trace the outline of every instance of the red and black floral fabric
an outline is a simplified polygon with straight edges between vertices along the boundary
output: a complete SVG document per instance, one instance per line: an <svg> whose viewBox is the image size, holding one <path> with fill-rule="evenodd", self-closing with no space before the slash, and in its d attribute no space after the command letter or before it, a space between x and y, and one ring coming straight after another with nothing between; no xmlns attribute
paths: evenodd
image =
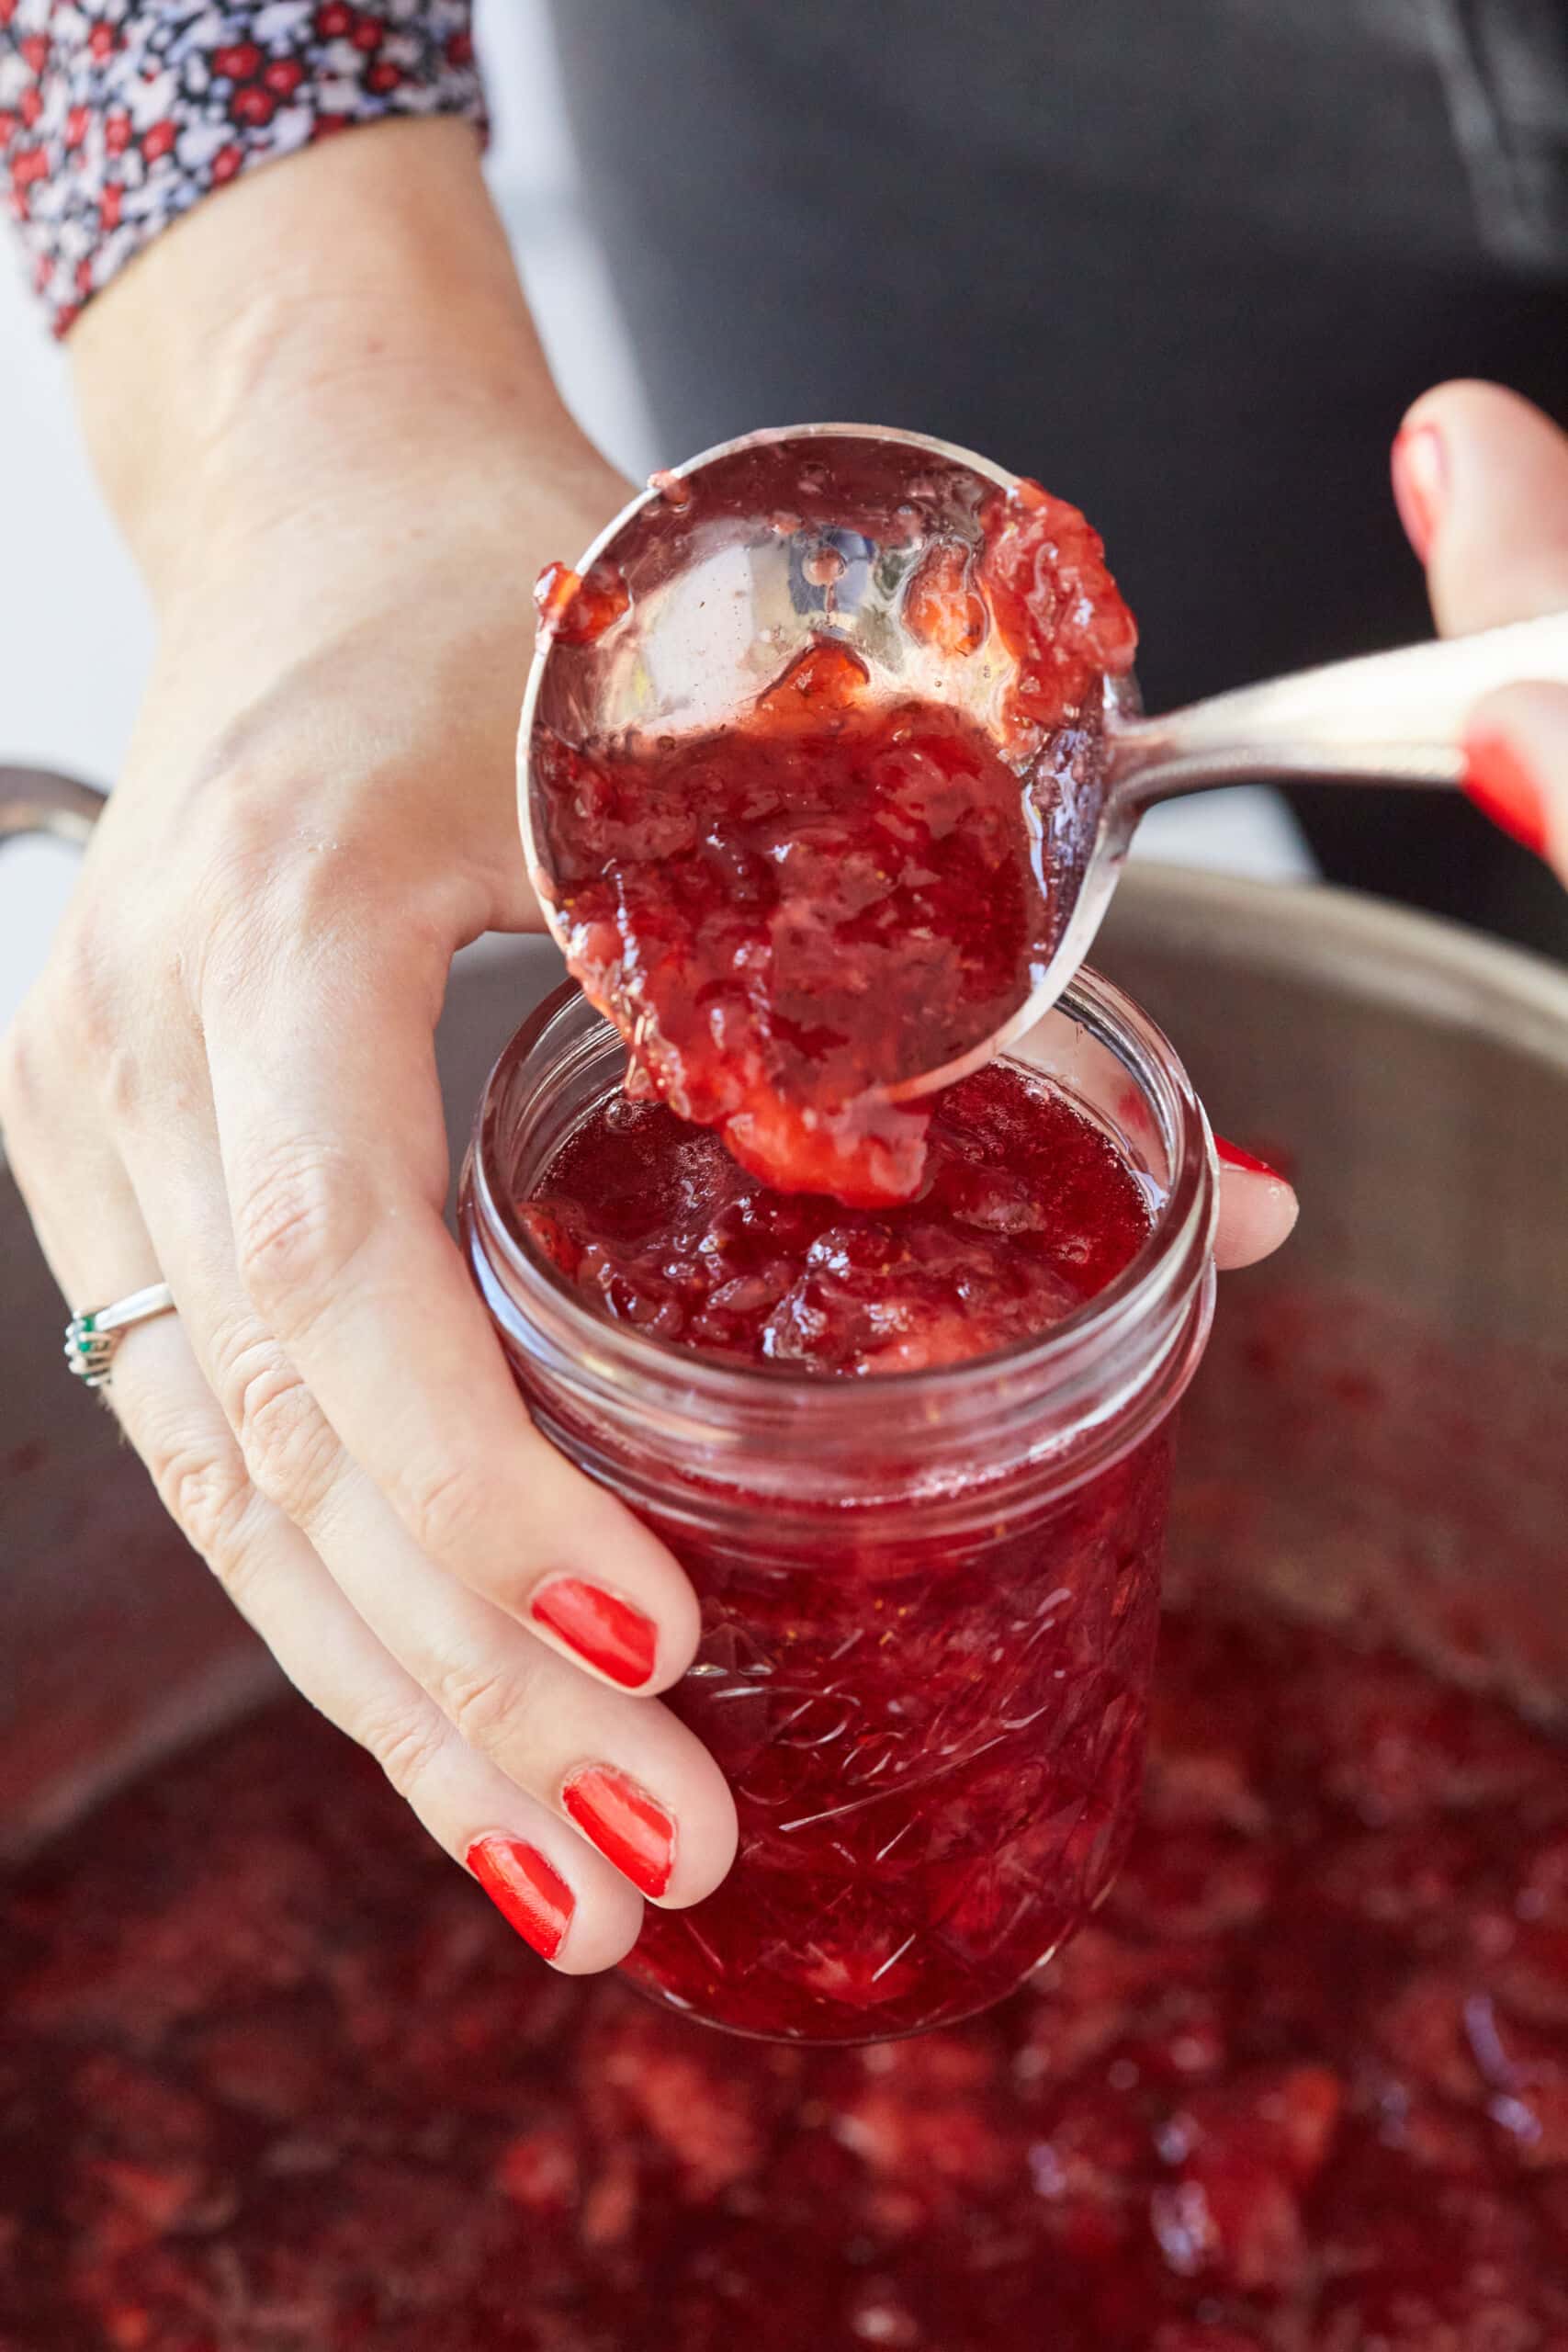
<svg viewBox="0 0 1568 2352"><path fill-rule="evenodd" d="M454 113L482 122L482 93L474 58L468 0L0 0L0 180L31 259L34 287L63 334L85 301L169 222L238 174L352 124L399 115Z"/></svg>

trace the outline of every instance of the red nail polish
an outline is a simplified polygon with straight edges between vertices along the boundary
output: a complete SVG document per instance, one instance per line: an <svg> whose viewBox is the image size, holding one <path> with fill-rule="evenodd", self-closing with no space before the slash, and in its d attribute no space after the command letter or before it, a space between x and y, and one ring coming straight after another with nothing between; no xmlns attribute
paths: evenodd
<svg viewBox="0 0 1568 2352"><path fill-rule="evenodd" d="M657 1649L657 1627L646 1614L619 1597L583 1580L558 1576L538 1589L531 1603L532 1617L591 1665L625 1689L635 1689L646 1684L653 1673Z"/></svg>
<svg viewBox="0 0 1568 2352"><path fill-rule="evenodd" d="M468 1849L466 1859L468 1869L513 1929L546 1960L553 1960L558 1952L574 1914L575 1899L569 1886L537 1849L515 1838L494 1834L479 1838Z"/></svg>
<svg viewBox="0 0 1568 2352"><path fill-rule="evenodd" d="M1426 564L1439 524L1446 492L1446 457L1441 436L1436 425L1424 424L1402 431L1394 442L1392 459L1393 488L1401 521L1418 560Z"/></svg>
<svg viewBox="0 0 1568 2352"><path fill-rule="evenodd" d="M1267 1161L1224 1137L1216 1136L1214 1141L1216 1155L1222 1163L1279 1181L1283 1181L1280 1171Z"/></svg>
<svg viewBox="0 0 1568 2352"><path fill-rule="evenodd" d="M1544 854L1548 844L1544 803L1539 786L1512 744L1497 736L1468 738L1465 747L1466 766L1461 784L1471 799L1495 825L1539 856Z"/></svg>
<svg viewBox="0 0 1568 2352"><path fill-rule="evenodd" d="M675 1824L660 1804L631 1777L609 1766L594 1765L579 1770L563 1785L562 1801L568 1813L602 1853L644 1894L654 1898L665 1892L673 1870Z"/></svg>

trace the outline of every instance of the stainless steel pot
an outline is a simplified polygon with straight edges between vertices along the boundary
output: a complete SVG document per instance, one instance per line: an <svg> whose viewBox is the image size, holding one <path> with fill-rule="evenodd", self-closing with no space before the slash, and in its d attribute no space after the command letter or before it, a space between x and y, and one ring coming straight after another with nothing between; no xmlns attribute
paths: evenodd
<svg viewBox="0 0 1568 2352"><path fill-rule="evenodd" d="M1403 1637L1438 1645L1461 1672L1504 1676L1523 1699L1547 1709L1568 1696L1568 975L1455 929L1327 889L1265 887L1149 865L1126 875L1098 957L1174 1035L1222 1131L1290 1160L1304 1197L1302 1227L1280 1261L1225 1283L1216 1339L1188 1411L1172 1569L1178 1594L1198 1580L1268 1581L1292 1606L1395 1620ZM0 1850L28 1846L128 1772L274 1688L275 1669L165 1521L108 1416L66 1375L59 1355L63 1310L38 1255L15 1187L0 1169ZM459 960L439 1042L456 1159L491 1059L560 968L546 944L489 942ZM91 809L80 788L0 770L0 831L44 823L81 839Z"/></svg>

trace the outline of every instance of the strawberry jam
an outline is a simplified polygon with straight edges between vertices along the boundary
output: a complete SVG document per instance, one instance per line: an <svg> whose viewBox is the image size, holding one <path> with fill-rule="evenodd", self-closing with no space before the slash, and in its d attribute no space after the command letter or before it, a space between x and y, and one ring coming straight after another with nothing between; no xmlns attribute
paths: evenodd
<svg viewBox="0 0 1568 2352"><path fill-rule="evenodd" d="M829 2041L897 2034L969 2013L1008 1989L1077 1926L1106 1889L1129 1826L1140 1765L1168 1454L1158 1435L1047 1514L1013 1517L1004 1493L985 1540L956 1545L912 1534L888 1556L824 1523L811 1531L811 1565L760 1566L684 1528L671 1537L705 1604L703 1652L671 1702L727 1770L741 1817L740 1856L727 1883L690 1913L649 1911L630 1971L666 1997L740 2031ZM773 1190L739 1168L714 1133L687 1125L664 1106L607 1097L545 1170L521 1214L525 1231L596 1311L670 1343L817 1378L885 1375L960 1363L1030 1340L1084 1304L1124 1269L1149 1235L1147 1201L1107 1136L1058 1094L1005 1062L961 1081L937 1102L919 1201L877 1211Z"/></svg>
<svg viewBox="0 0 1568 2352"><path fill-rule="evenodd" d="M544 1069L533 1101L492 1078L464 1211L473 1268L540 1428L635 1505L682 1561L705 1608L702 1649L671 1702L725 1768L740 1811L740 1856L726 1884L692 1912L649 1911L629 1971L671 2004L742 2033L840 2042L929 2030L995 2001L1078 1927L1105 1894L1129 1832L1141 1761L1168 1479L1168 1419L1207 1330L1207 1216L1196 1197L1177 1225L1188 1246L1161 1329L1122 1317L1122 1367L1057 1381L1041 1346L1127 1271L1152 1234L1147 1195L1104 1131L1019 1068L992 1066L932 1099L894 1099L993 1039L1025 1003L1071 912L1048 850L1097 814L1107 683L1131 667L1135 632L1085 518L1031 482L954 494L947 460L889 509L872 481L847 493L825 457L754 447L725 500L705 475L682 486L674 539L619 533L614 578L547 571L538 595L549 661L535 675L527 802L543 891L573 973L627 1047L623 1095L583 1103L544 1160L519 1173L502 1096L525 1125L570 1080ZM714 602L716 612L779 611L750 651L767 684L728 726L596 740L581 732L601 676L618 676L629 711L649 708L637 599L759 514L789 561ZM885 1413L836 1409L815 1446L786 1387L716 1402L714 1426L692 1430L693 1361L868 1390L893 1374L935 1384ZM660 1348L601 1399L585 1395L604 1346L594 1329L546 1337L558 1303L520 1296L544 1264L589 1316ZM908 693L902 649L965 672L976 694L940 702ZM885 601L855 643L835 627L852 568L877 577ZM794 1446L811 1464L774 1496ZM795 616L821 609L802 647Z"/></svg>
<svg viewBox="0 0 1568 2352"><path fill-rule="evenodd" d="M566 990L513 1042L488 1090L463 1212L471 1263L533 1414L545 1433L626 1498L679 1557L703 1604L698 1657L667 1702L709 1747L732 1786L740 1819L739 1856L726 1883L692 1910L649 1909L628 1971L671 2006L742 2033L828 2042L887 2038L953 2021L998 1998L1080 1925L1105 1894L1130 1833L1141 1768L1168 1487L1170 1408L1196 1361L1207 1326L1206 1183L1196 1102L1183 1256L1159 1230L1155 1209L1169 1170L1141 1179L1116 1136L1039 1073L1004 1059L956 1083L934 1102L920 1197L876 1208L774 1190L736 1163L716 1134L621 1092L618 1041L580 996ZM1166 1305L1095 1326L1095 1301L1136 1281L1158 1283ZM1086 977L1062 1030L1134 1012Z"/></svg>
<svg viewBox="0 0 1568 2352"><path fill-rule="evenodd" d="M715 1756L734 1792L741 1834L738 1860L718 1890L689 1910L649 1909L626 1972L669 2003L731 2030L789 2041L856 2041L929 2030L994 2003L1084 1925L1110 1888L1132 1832L1143 1765L1170 1469L1170 1444L1163 1430L1047 1511L1021 1511L998 1495L993 1526L982 1540L908 1532L902 1545L877 1544L824 1519L815 1531L815 1559L770 1566L653 1516L704 1600L699 1659L668 1701Z"/></svg>
<svg viewBox="0 0 1568 2352"><path fill-rule="evenodd" d="M781 1193L744 1170L711 1131L688 1125L664 1105L607 1097L542 1174L521 1216L531 1239L599 1312L670 1342L814 1374L887 1374L964 1361L1028 1340L1074 1312L1121 1273L1148 1237L1151 1217L1144 1193L1105 1134L1021 1068L999 1061L944 1091L932 1113L922 1196L904 1205L855 1209L818 1194Z"/></svg>
<svg viewBox="0 0 1568 2352"><path fill-rule="evenodd" d="M781 2050L700 2034L616 1984L552 1976L426 1838L367 1759L292 1700L163 1767L13 1874L0 1894L0 2343L30 2352L1555 2352L1568 2338L1568 1754L1489 1696L1447 1684L1395 1651L1271 1616L1199 1611L1167 1625L1145 1820L1117 1885L1092 1926L1009 2003L963 2029L856 2052Z"/></svg>
<svg viewBox="0 0 1568 2352"><path fill-rule="evenodd" d="M825 1193L858 1204L910 1199L921 1183L929 1111L921 1102L891 1106L884 1091L945 1068L996 1035L1027 1000L1070 913L1054 867L1051 842L1097 793L1106 681L1130 669L1136 636L1094 533L1077 510L1027 481L990 498L976 524L978 545L938 534L910 565L898 623L909 639L966 664L994 639L997 703L986 728L953 707L886 690L857 650L826 625L734 724L720 730L602 741L536 729L530 749L530 780L544 889L574 975L628 1044L634 1091L661 1096L682 1118L718 1128L734 1158L781 1190ZM571 648L637 615L625 581L583 581L553 565L539 583L543 628ZM846 560L826 540L801 562L804 585L831 601Z"/></svg>
<svg viewBox="0 0 1568 2352"><path fill-rule="evenodd" d="M627 1500L678 1556L704 1605L697 1661L667 1700L725 1769L740 1816L740 1853L725 1884L692 1910L649 1910L627 1970L668 2003L740 2033L849 2042L928 2030L998 2000L1100 1904L1130 1835L1143 1752L1170 1464L1168 1414L1206 1335L1206 1161L1189 1165L1199 1209L1177 1264L1156 1229L1159 1179L1140 1179L1111 1131L1021 1063L990 1063L935 1101L920 1200L874 1209L773 1189L738 1166L717 1135L621 1092L618 1041L578 994L564 989L513 1043L490 1084L465 1203L470 1261L538 1426ZM1097 1298L1134 1280L1160 1283L1167 1307L1093 1325ZM1084 1022L1106 1021L1115 992L1082 980ZM622 1363L593 1386L611 1340ZM505 1248L491 1201L505 1187Z"/></svg>

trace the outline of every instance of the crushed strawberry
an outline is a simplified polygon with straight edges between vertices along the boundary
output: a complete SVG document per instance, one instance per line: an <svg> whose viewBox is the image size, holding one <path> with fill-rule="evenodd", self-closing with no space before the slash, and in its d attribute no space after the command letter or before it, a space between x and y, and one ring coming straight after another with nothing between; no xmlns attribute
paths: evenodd
<svg viewBox="0 0 1568 2352"><path fill-rule="evenodd" d="M638 1085L687 1120L717 1129L740 1164L784 1192L822 1192L860 1206L912 1200L921 1187L927 1109L912 1102L890 1109L880 1090L936 1072L987 1044L1024 1004L1070 919L1079 879L1069 857L1055 865L1049 845L1103 795L1105 682L1131 667L1136 630L1104 563L1102 543L1075 509L1028 481L986 503L982 550L939 534L919 558L902 596L908 636L962 663L995 631L1013 661L993 730L942 698L885 699L863 654L826 625L731 724L713 731L634 730L601 739L574 723L538 723L530 741L530 791L542 889L574 977L626 1040ZM626 582L602 560L586 577L553 563L536 588L542 627L572 662L629 609ZM845 558L826 539L803 557L803 585L824 590L828 623ZM694 527L703 527L705 486L686 484ZM588 684L560 705L592 708Z"/></svg>
<svg viewBox="0 0 1568 2352"><path fill-rule="evenodd" d="M1568 2345L1568 2020L1516 1973L1522 1934L1561 1932L1568 1849L1568 1754L1539 1730L1502 1741L1495 1705L1308 1625L1177 1615L1167 1628L1156 1780L1200 1787L1226 1691L1247 1769L1216 1807L1180 1805L1178 1830L1267 1860L1263 1903L1193 1912L1191 1871L1161 1859L1174 1825L1156 1812L1131 1857L1136 1905L1107 1909L1011 2002L968 2026L863 2050L801 2052L705 2033L609 1981L566 1980L536 1967L358 1756L299 1707L280 1707L165 1766L11 1877L0 1894L0 1949L14 1999L0 2022L0 2345L78 2352L456 2352L515 2344L554 2352L993 2352L1046 2342L1058 2352L1540 2352ZM1366 1818L1344 1726L1389 1717L1393 1689L1404 1690L1397 1820ZM1472 1767L1508 1749L1506 1774Z"/></svg>

